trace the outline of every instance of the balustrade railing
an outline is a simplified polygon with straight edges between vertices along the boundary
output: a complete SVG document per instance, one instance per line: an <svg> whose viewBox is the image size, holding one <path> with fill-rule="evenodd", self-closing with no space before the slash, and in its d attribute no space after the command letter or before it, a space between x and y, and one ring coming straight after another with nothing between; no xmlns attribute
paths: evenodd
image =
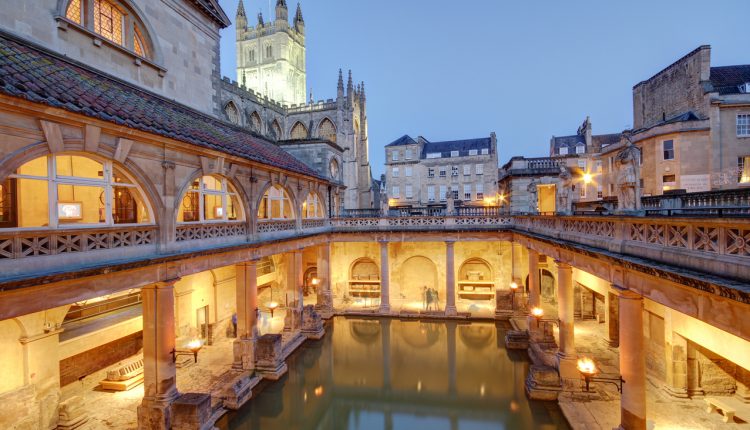
<svg viewBox="0 0 750 430"><path fill-rule="evenodd" d="M177 225L176 230L175 242L180 242L194 240L210 239L243 236L247 234L246 222L234 222L232 223L219 223L191 224Z"/></svg>
<svg viewBox="0 0 750 430"><path fill-rule="evenodd" d="M327 224L326 219L303 219L302 222L302 228L305 229L321 228L326 227Z"/></svg>
<svg viewBox="0 0 750 430"><path fill-rule="evenodd" d="M95 228L60 230L17 231L0 233L0 259L16 259L39 256L67 254L103 250L127 248L145 245L152 245L156 243L156 226L134 226L129 227Z"/></svg>
<svg viewBox="0 0 750 430"><path fill-rule="evenodd" d="M501 215L502 208L498 206L460 206L455 208L455 212L456 216L483 216L496 217Z"/></svg>
<svg viewBox="0 0 750 430"><path fill-rule="evenodd" d="M259 221L257 228L258 233L280 232L285 231L292 231L296 229L296 221L292 220L282 220L278 221Z"/></svg>

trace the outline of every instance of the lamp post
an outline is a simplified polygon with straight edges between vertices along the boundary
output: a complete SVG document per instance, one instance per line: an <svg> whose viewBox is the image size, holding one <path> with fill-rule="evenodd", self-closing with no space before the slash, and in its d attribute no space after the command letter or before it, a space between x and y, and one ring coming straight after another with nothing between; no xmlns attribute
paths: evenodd
<svg viewBox="0 0 750 430"><path fill-rule="evenodd" d="M197 363L198 353L204 344L198 339L194 339L186 345L186 348L182 349L173 348L171 352L173 360L176 363L178 356L183 355L193 355L195 364Z"/></svg>
<svg viewBox="0 0 750 430"><path fill-rule="evenodd" d="M272 301L268 303L267 307L270 312L272 320L274 317L274 310L278 308L279 307L279 303L274 301Z"/></svg>
<svg viewBox="0 0 750 430"><path fill-rule="evenodd" d="M616 378L596 376L599 372L599 370L593 360L587 357L581 357L577 363L577 369L584 379L585 383L585 391L590 392L590 382L598 382L609 383L615 385L619 393L622 393L623 385L625 382L620 374Z"/></svg>
<svg viewBox="0 0 750 430"><path fill-rule="evenodd" d="M514 281L510 283L511 294L512 306L512 310L515 311L516 309L515 295L517 290L519 286L518 285L515 281Z"/></svg>

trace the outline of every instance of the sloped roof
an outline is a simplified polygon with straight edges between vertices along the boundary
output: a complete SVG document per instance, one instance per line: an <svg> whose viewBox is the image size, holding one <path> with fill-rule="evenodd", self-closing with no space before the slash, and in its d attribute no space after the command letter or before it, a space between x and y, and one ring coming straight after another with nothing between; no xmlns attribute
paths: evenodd
<svg viewBox="0 0 750 430"><path fill-rule="evenodd" d="M750 65L737 65L733 66L711 67L710 81L715 90L722 94L735 94L740 93L739 86L746 83L750 82Z"/></svg>
<svg viewBox="0 0 750 430"><path fill-rule="evenodd" d="M273 143L230 124L126 83L117 79L55 55L31 43L0 32L0 93L46 105L202 147L220 151L227 154L309 176L320 177L314 170Z"/></svg>
<svg viewBox="0 0 750 430"><path fill-rule="evenodd" d="M572 136L567 136L553 137L553 145L556 150L562 147L573 148L578 145L585 145L585 136L581 135L570 135Z"/></svg>
<svg viewBox="0 0 750 430"><path fill-rule="evenodd" d="M604 146L612 145L618 143L622 137L622 133L613 133L615 134L593 135L592 138L592 146L600 148Z"/></svg>
<svg viewBox="0 0 750 430"><path fill-rule="evenodd" d="M225 28L231 25L231 22L228 17L219 4L216 0L191 0L201 11L212 19L223 28Z"/></svg>
<svg viewBox="0 0 750 430"><path fill-rule="evenodd" d="M405 135L386 145L386 147L400 146L413 144L417 144L417 143L414 139L407 135Z"/></svg>
<svg viewBox="0 0 750 430"><path fill-rule="evenodd" d="M489 149L490 154L494 152L491 142L492 142L491 138L480 138L476 139L472 139L436 142L426 142L423 148L422 158L426 158L426 153L440 153L448 157L452 151L459 151L460 156L468 155L468 150L474 150Z"/></svg>

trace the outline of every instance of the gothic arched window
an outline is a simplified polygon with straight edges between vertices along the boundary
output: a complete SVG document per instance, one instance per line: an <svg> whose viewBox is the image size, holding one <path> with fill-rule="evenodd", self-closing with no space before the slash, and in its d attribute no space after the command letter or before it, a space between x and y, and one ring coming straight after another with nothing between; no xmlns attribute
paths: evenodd
<svg viewBox="0 0 750 430"><path fill-rule="evenodd" d="M142 21L130 7L123 2L115 0L70 0L65 8L64 15L67 20L97 34L110 42L128 49L139 56L146 58L152 58L152 49L149 38Z"/></svg>
<svg viewBox="0 0 750 430"><path fill-rule="evenodd" d="M261 130L261 119L259 114L255 110L250 116L250 126L253 131L260 132Z"/></svg>
<svg viewBox="0 0 750 430"><path fill-rule="evenodd" d="M91 158L85 155L71 154L59 154L36 158L23 164L0 185L0 227L15 228L53 227L51 228L132 224L146 224L152 221L151 210L138 185L124 170L110 161Z"/></svg>
<svg viewBox="0 0 750 430"><path fill-rule="evenodd" d="M318 130L318 134L319 138L328 140L334 143L336 143L337 134L336 127L330 119L326 118L320 123Z"/></svg>
<svg viewBox="0 0 750 430"><path fill-rule="evenodd" d="M307 129L301 122L297 122L292 128L290 135L290 139L295 140L299 140L306 139L310 136Z"/></svg>
<svg viewBox="0 0 750 430"><path fill-rule="evenodd" d="M228 120L232 123L236 125L240 125L240 118L239 111L234 103L230 101L226 106L224 110Z"/></svg>

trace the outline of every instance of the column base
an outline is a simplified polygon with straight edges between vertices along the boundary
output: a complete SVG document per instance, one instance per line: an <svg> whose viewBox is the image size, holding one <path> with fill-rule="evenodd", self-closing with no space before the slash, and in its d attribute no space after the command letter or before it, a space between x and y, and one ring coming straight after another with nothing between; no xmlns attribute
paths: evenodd
<svg viewBox="0 0 750 430"><path fill-rule="evenodd" d="M558 370L560 375L563 391L581 391L581 378L580 373L577 368L577 356L564 354L558 352L557 357Z"/></svg>
<svg viewBox="0 0 750 430"><path fill-rule="evenodd" d="M253 370L255 367L255 338L251 339L238 339L233 342L234 361L232 367L235 370L242 371Z"/></svg>
<svg viewBox="0 0 750 430"><path fill-rule="evenodd" d="M688 392L686 388L678 388L667 385L662 386L664 392L670 396L676 398L686 399L689 398Z"/></svg>
<svg viewBox="0 0 750 430"><path fill-rule="evenodd" d="M258 338L256 346L256 357L255 370L264 377L271 380L279 380L289 369L283 359L282 343L281 334L267 334Z"/></svg>
<svg viewBox="0 0 750 430"><path fill-rule="evenodd" d="M527 397L533 400L553 401L557 400L558 396L562 389L560 383L560 379L557 371L553 368L541 365L532 365L525 383L525 390Z"/></svg>
<svg viewBox="0 0 750 430"><path fill-rule="evenodd" d="M390 315L391 311L391 306L388 304L381 304L378 310L378 313L388 315Z"/></svg>
<svg viewBox="0 0 750 430"><path fill-rule="evenodd" d="M506 349L526 350L529 346L529 342L530 338L528 330L510 330L506 333L505 340Z"/></svg>
<svg viewBox="0 0 750 430"><path fill-rule="evenodd" d="M211 395L203 393L186 393L179 397L172 405L172 430L209 430L213 428L211 421L212 414L211 403Z"/></svg>
<svg viewBox="0 0 750 430"><path fill-rule="evenodd" d="M241 371L239 372L228 372L222 378L220 382L222 386L220 393L225 408L232 410L238 410L252 398L252 390L261 379L253 376L253 372L247 371Z"/></svg>
<svg viewBox="0 0 750 430"><path fill-rule="evenodd" d="M646 419L638 416L632 413L626 409L621 409L621 423L618 429L625 430L647 430L647 423Z"/></svg>
<svg viewBox="0 0 750 430"><path fill-rule="evenodd" d="M451 305L447 305L444 312L446 316L456 316L458 315L456 307Z"/></svg>
<svg viewBox="0 0 750 430"><path fill-rule="evenodd" d="M149 400L144 398L137 409L138 425L138 430L170 430L172 427L172 403L175 399L155 400Z"/></svg>

